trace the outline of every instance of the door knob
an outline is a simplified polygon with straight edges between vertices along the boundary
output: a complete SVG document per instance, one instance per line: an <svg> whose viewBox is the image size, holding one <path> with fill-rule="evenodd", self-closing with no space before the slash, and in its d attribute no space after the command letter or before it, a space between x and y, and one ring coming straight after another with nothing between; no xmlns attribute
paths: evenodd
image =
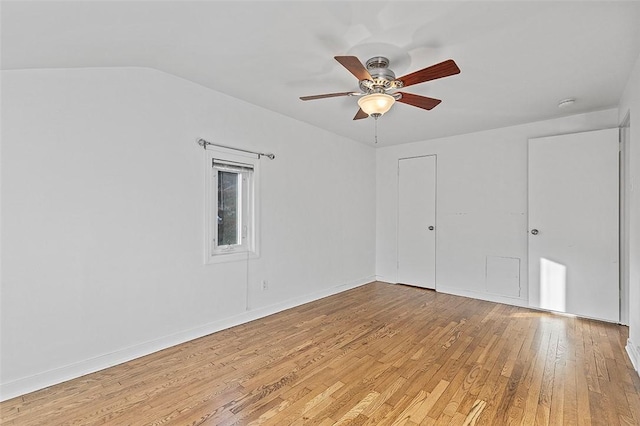
<svg viewBox="0 0 640 426"><path fill-rule="evenodd" d="M434 226L430 226L429 225L428 230L433 231L434 230Z"/></svg>
<svg viewBox="0 0 640 426"><path fill-rule="evenodd" d="M538 235L539 231L536 229L532 229L531 232L532 235Z"/></svg>

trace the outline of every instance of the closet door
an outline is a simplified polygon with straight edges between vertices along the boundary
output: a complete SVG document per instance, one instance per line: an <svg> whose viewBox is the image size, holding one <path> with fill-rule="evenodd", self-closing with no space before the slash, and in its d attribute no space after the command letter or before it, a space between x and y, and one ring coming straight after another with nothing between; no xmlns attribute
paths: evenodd
<svg viewBox="0 0 640 426"><path fill-rule="evenodd" d="M423 156L414 158L400 159L398 166L398 243L397 282L435 290L435 234L436 156Z"/></svg>
<svg viewBox="0 0 640 426"><path fill-rule="evenodd" d="M529 244L529 304L534 307L616 322L619 320L619 292L618 223L619 219L618 128L597 131L533 139L529 139Z"/></svg>

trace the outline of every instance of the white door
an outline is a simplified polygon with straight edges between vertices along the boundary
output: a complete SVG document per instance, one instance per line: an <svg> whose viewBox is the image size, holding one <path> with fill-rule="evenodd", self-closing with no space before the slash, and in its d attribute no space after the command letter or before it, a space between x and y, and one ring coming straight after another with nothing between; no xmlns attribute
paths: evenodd
<svg viewBox="0 0 640 426"><path fill-rule="evenodd" d="M615 322L619 321L618 214L618 182L618 129L606 129L597 131L533 139L529 140L529 303L533 307L569 313Z"/></svg>
<svg viewBox="0 0 640 426"><path fill-rule="evenodd" d="M435 207L436 185L436 156L424 156L399 160L398 171L399 196L398 203L398 265L397 282L426 288L435 289Z"/></svg>

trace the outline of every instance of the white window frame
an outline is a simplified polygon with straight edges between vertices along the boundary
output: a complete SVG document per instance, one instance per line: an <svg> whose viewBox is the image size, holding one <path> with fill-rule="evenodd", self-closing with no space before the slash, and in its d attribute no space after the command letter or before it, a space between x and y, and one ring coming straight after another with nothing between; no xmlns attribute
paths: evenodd
<svg viewBox="0 0 640 426"><path fill-rule="evenodd" d="M205 176L206 180L205 185L205 264L211 264L243 260L259 257L258 233L259 227L258 219L259 205L259 160L254 156L235 153L209 148L205 152ZM219 163L226 163L232 165L245 165L253 168L252 172L238 172L242 178L242 215L241 219L242 233L242 240L241 244L229 246L217 246L218 228L217 224L218 204L218 171L224 167L214 167L214 159Z"/></svg>

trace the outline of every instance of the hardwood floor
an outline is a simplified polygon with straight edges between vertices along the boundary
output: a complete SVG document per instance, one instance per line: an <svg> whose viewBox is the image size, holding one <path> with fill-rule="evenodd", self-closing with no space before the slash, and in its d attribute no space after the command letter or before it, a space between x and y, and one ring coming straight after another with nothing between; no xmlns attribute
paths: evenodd
<svg viewBox="0 0 640 426"><path fill-rule="evenodd" d="M640 380L625 355L626 327L600 322L550 314L407 287L374 283L221 332L0 404L2 425L108 424L113 425L252 425L256 424L371 425L403 424L474 425L640 425Z"/></svg>

